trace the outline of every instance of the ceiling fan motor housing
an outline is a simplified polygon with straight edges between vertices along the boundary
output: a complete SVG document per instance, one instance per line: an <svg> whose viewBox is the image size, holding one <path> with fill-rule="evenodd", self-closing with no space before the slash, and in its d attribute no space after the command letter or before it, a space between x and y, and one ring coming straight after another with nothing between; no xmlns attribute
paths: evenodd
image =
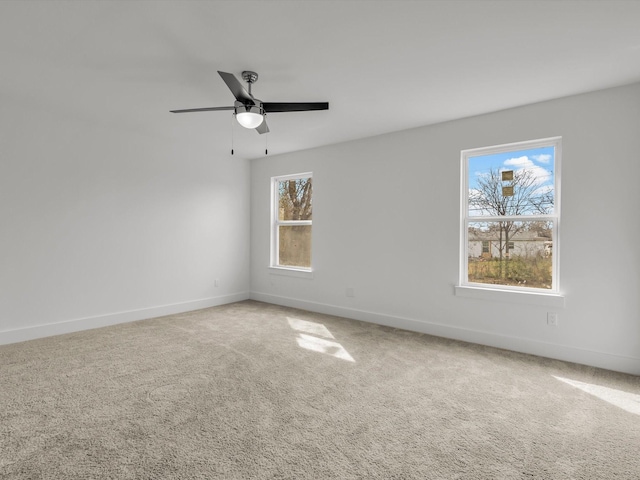
<svg viewBox="0 0 640 480"><path fill-rule="evenodd" d="M265 112L260 101L256 99L256 104L252 105L253 104L246 104L238 101L234 102L234 110L237 115L237 113L248 112L255 113L263 115Z"/></svg>

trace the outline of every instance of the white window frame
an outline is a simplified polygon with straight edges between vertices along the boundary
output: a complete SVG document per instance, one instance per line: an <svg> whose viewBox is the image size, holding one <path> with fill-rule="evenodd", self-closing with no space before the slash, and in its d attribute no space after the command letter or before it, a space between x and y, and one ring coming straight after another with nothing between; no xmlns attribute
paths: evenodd
<svg viewBox="0 0 640 480"><path fill-rule="evenodd" d="M564 306L564 298L560 293L559 278L560 226L561 198L560 191L561 183L560 179L562 150L562 137L551 137L542 139L471 149L461 150L461 180L460 261L459 282L455 289L456 295L494 300L509 301L514 301L518 303L533 303L551 306ZM553 146L555 150L554 167L554 210L552 214L538 215L489 216L469 216L469 158L478 156L516 151ZM470 222L485 221L552 221L553 225L552 234L553 245L552 266L552 287L548 289L470 282L468 278L468 227Z"/></svg>
<svg viewBox="0 0 640 480"><path fill-rule="evenodd" d="M272 273L312 278L313 266L313 255L311 255L311 267L304 267L285 265L279 265L279 228L281 225L290 226L312 226L312 220L279 220L279 190L278 186L280 182L284 181L300 179L313 178L313 172L305 172L302 173L271 177L271 239L270 266ZM312 193L312 202L313 200L313 191Z"/></svg>

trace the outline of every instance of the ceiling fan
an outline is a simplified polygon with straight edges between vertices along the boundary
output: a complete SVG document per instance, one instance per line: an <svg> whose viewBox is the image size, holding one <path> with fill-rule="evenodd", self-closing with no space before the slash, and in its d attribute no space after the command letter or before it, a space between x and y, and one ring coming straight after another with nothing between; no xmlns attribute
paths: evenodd
<svg viewBox="0 0 640 480"><path fill-rule="evenodd" d="M218 72L236 99L233 106L214 107L174 110L170 113L183 113L226 110L233 110L238 123L247 129L254 129L261 134L269 132L265 117L266 113L285 112L294 112L318 110L328 110L329 106L328 102L264 102L254 97L251 92L251 86L258 80L258 73L251 71L242 71L242 78L248 85L248 92L233 74L219 71Z"/></svg>

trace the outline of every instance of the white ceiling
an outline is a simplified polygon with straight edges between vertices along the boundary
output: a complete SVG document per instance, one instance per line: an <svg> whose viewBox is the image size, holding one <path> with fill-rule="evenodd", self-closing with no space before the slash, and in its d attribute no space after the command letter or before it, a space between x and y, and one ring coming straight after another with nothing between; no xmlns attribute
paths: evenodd
<svg viewBox="0 0 640 480"><path fill-rule="evenodd" d="M171 128L171 139L186 131L201 133L222 156L230 154L231 112L215 112L172 115L170 109L232 105L232 95L215 71L219 70L240 75L242 70L255 70L261 75L252 92L264 101L329 101L330 111L269 114L269 154L276 154L396 131L560 97L640 81L640 1L595 0L587 1L494 1L472 0L428 1L319 1L78 1L0 1L0 95L34 110L42 109L106 124L120 124L145 134L158 135L158 128ZM263 155L265 136L235 128L235 147L240 156L251 158Z"/></svg>

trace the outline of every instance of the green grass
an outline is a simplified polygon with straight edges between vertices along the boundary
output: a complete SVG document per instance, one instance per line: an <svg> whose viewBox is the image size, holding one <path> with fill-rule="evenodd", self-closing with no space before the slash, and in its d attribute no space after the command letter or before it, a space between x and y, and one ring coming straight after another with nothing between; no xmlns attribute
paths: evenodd
<svg viewBox="0 0 640 480"><path fill-rule="evenodd" d="M550 289L552 284L552 261L551 257L516 257L500 260L499 258L485 259L470 259L468 266L468 278L470 282L538 288Z"/></svg>

